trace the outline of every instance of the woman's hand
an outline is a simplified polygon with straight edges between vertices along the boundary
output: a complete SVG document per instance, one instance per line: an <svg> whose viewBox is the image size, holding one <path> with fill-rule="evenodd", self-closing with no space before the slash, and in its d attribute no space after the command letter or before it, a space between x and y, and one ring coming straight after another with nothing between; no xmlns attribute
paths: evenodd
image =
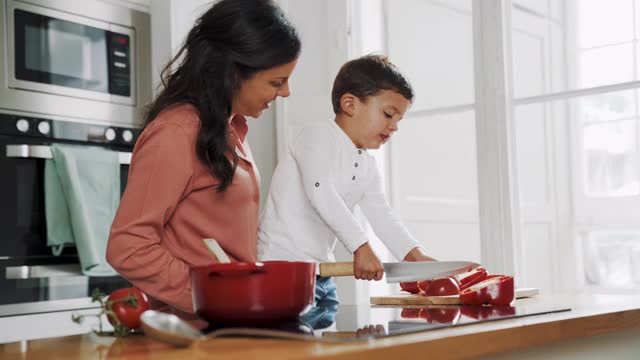
<svg viewBox="0 0 640 360"><path fill-rule="evenodd" d="M367 242L354 251L354 274L356 279L369 280L374 280L378 281L381 280L384 273L383 267L380 261Z"/></svg>
<svg viewBox="0 0 640 360"><path fill-rule="evenodd" d="M421 247L415 247L407 254L403 260L404 261L412 262L419 261L437 261L437 260L433 258L426 255Z"/></svg>

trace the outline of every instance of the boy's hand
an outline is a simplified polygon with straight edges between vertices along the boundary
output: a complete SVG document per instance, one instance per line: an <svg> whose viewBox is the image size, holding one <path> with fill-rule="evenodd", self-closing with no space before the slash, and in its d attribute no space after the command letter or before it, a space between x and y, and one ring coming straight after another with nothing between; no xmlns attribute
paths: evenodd
<svg viewBox="0 0 640 360"><path fill-rule="evenodd" d="M381 280L384 273L383 267L380 261L367 242L354 251L354 274L356 279L369 280L374 280L378 281Z"/></svg>
<svg viewBox="0 0 640 360"><path fill-rule="evenodd" d="M407 254L403 260L404 261L412 262L415 261L437 261L437 260L433 258L426 255L421 247L415 247Z"/></svg>

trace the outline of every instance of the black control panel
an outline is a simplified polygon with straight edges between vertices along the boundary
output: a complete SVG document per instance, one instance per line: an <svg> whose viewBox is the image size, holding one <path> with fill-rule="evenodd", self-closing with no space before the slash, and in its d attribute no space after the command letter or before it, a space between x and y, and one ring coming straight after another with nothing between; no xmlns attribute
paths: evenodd
<svg viewBox="0 0 640 360"><path fill-rule="evenodd" d="M130 49L130 39L128 35L120 34L112 32L107 32L108 54L109 84L109 93L111 94L129 97L131 92Z"/></svg>

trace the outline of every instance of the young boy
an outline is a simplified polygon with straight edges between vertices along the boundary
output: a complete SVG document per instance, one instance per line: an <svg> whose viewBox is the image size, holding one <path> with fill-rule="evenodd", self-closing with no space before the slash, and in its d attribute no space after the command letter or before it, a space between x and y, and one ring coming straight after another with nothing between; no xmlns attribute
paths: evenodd
<svg viewBox="0 0 640 360"><path fill-rule="evenodd" d="M398 259L405 261L420 261L431 260L403 225L385 199L380 174L368 149L377 149L389 140L413 100L413 91L409 83L385 56L369 55L348 62L342 66L334 82L331 96L336 119L304 128L291 142L287 155L279 162L273 176L265 208L261 218L258 245L258 259L263 260L280 260L329 262L336 261L333 252L337 237L354 256L354 274L357 279L380 280L383 274L383 266L370 246L365 232L353 214L354 206L359 206L377 235ZM337 302L333 279L318 277L315 300L323 299Z"/></svg>

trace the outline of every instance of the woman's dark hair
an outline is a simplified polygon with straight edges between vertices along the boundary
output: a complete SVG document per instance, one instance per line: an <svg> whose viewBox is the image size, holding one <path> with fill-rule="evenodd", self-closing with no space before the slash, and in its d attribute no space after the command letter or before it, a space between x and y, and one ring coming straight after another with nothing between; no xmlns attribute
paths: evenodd
<svg viewBox="0 0 640 360"><path fill-rule="evenodd" d="M232 100L240 88L241 82L250 78L257 72L289 63L299 56L301 45L297 32L285 17L282 11L272 0L222 0L217 2L197 20L177 54L162 70L162 86L158 95L148 107L145 117L145 126L154 120L164 109L179 104L191 104L197 109L201 123L196 144L196 152L198 157L220 181L217 190L222 192L231 184L237 165L238 159L229 142L228 118L231 114ZM230 162L227 156L233 157Z"/></svg>
<svg viewBox="0 0 640 360"><path fill-rule="evenodd" d="M350 93L357 97L362 101L366 101L367 96L373 96L384 90L391 90L400 94L412 103L414 97L414 93L412 87L408 81L400 72L395 65L390 62L386 56L382 55L366 55L350 61L343 65L335 78L331 95L333 108L335 114L339 114L342 110L340 104L341 99L344 94Z"/></svg>

